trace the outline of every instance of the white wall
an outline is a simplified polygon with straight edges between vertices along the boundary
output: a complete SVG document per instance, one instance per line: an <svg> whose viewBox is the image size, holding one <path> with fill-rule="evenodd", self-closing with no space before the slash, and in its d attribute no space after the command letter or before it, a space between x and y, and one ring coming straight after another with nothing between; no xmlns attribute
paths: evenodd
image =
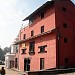
<svg viewBox="0 0 75 75"><path fill-rule="evenodd" d="M11 53L16 53L16 48L17 50L19 46L17 45L12 44L11 47Z"/></svg>
<svg viewBox="0 0 75 75"><path fill-rule="evenodd" d="M14 61L15 54L13 54L7 53L5 56L5 66L6 68L10 68L10 61Z"/></svg>

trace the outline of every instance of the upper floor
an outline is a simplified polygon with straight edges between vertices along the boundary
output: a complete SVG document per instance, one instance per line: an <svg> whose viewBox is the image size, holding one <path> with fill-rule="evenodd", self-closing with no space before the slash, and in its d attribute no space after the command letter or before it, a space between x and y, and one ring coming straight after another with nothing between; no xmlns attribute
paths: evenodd
<svg viewBox="0 0 75 75"><path fill-rule="evenodd" d="M70 20L74 20L75 18L75 13L74 15L75 10L74 12L75 7L73 3L69 0L63 1L65 0L60 1L62 0L53 1L53 0L52 1L48 1L40 7L27 17L22 21L30 20L29 21L29 25L28 26L23 28L23 29L20 30L19 39L20 40L24 40L32 37L35 36L43 34L46 32L48 32L52 30L58 28L56 27L61 27L60 29L63 30L61 28L62 28L61 25L59 25L61 21L62 25L63 23L63 28L66 28L67 26L67 25L68 22L69 25L70 21ZM71 28L73 29L73 24ZM67 23L66 23L66 18L67 20L67 22ZM65 21L63 21L64 19Z"/></svg>
<svg viewBox="0 0 75 75"><path fill-rule="evenodd" d="M34 12L24 19L24 21L27 20L29 20L29 25L21 30L20 31L19 39L22 40L29 38L33 36L35 36L41 34L45 32L47 32L53 29L55 29L55 13L54 4L53 6L54 2L52 1L50 2L49 0L48 2L42 5L41 7L34 11ZM41 10L42 10L42 11L41 12Z"/></svg>

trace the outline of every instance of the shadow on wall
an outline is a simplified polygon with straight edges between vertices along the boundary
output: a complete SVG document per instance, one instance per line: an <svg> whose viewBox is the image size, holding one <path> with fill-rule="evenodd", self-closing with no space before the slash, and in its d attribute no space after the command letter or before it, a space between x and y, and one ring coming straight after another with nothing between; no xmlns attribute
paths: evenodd
<svg viewBox="0 0 75 75"><path fill-rule="evenodd" d="M40 71L29 72L26 74L31 75L56 75L69 73L75 72L75 68L68 68L66 69L60 69L52 70Z"/></svg>

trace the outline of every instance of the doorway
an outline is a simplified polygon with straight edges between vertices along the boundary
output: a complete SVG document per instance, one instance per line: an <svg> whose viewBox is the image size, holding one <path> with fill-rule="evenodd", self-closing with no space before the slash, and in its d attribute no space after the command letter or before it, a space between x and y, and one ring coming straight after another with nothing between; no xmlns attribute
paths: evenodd
<svg viewBox="0 0 75 75"><path fill-rule="evenodd" d="M15 68L18 68L18 60L19 59L15 58Z"/></svg>
<svg viewBox="0 0 75 75"><path fill-rule="evenodd" d="M14 61L10 61L10 68L13 68L14 66Z"/></svg>
<svg viewBox="0 0 75 75"><path fill-rule="evenodd" d="M30 71L30 59L29 58L25 58L24 61L24 71Z"/></svg>

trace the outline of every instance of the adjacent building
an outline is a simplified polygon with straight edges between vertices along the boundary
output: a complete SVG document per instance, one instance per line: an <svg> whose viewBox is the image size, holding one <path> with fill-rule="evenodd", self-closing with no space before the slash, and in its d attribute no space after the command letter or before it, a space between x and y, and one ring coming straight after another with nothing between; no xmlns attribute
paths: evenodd
<svg viewBox="0 0 75 75"><path fill-rule="evenodd" d="M13 44L16 43L14 42L18 40L16 40L11 44L10 48L11 48L10 52L6 53L5 58L5 67L8 68L13 68L15 65L15 60L14 60L16 52L18 51L18 45ZM16 39L17 39L17 38L16 37Z"/></svg>
<svg viewBox="0 0 75 75"><path fill-rule="evenodd" d="M75 5L69 0L51 0L53 1L48 1L32 13L23 20L24 21L29 20L29 25L20 30L19 35L19 41L15 43L19 46L18 52L16 53L15 60L16 64L15 62L15 67L23 71L31 71L47 69L57 68L74 67L75 67L75 59L74 61L75 57Z"/></svg>

